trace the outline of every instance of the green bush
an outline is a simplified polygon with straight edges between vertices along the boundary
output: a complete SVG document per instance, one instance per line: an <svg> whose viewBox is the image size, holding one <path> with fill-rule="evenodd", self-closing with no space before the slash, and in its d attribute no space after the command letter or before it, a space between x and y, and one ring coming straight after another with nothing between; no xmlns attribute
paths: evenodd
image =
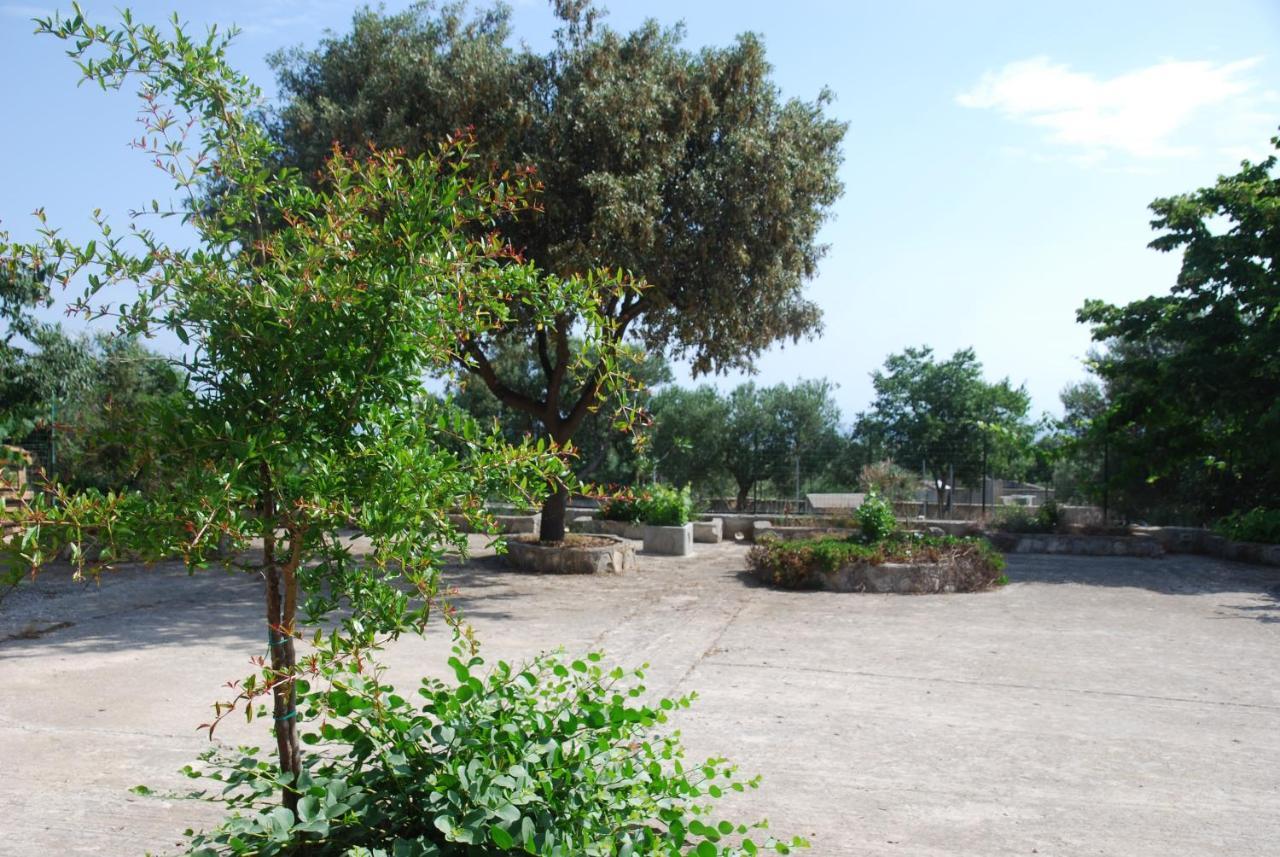
<svg viewBox="0 0 1280 857"><path fill-rule="evenodd" d="M897 529L897 523L892 504L874 490L868 493L857 512L857 519L864 541L870 544L881 541L893 535Z"/></svg>
<svg viewBox="0 0 1280 857"><path fill-rule="evenodd" d="M996 507L991 516L991 525L994 530L1005 532L1030 534L1055 532L1060 527L1060 510L1056 501L1050 500L1033 511L1030 507L1009 505Z"/></svg>
<svg viewBox="0 0 1280 857"><path fill-rule="evenodd" d="M865 543L858 538L842 539L831 538L789 541L771 541L754 545L748 556L749 565L775 585L797 589L812 588L818 585L817 570L833 571L850 564L921 563L964 562L975 568L979 582L993 583L1005 566L1005 559L985 539L944 536L927 536L917 533L903 533L872 543Z"/></svg>
<svg viewBox="0 0 1280 857"><path fill-rule="evenodd" d="M640 503L640 518L644 523L656 526L683 526L690 521L693 509L689 485L679 490L669 486L655 485Z"/></svg>
<svg viewBox="0 0 1280 857"><path fill-rule="evenodd" d="M185 773L217 782L208 800L228 804L231 811L218 829L192 836L189 857L259 857L304 853L310 857L422 857L507 854L562 855L752 855L766 849L785 854L805 841L751 840L766 825L733 823L715 815L715 802L725 794L757 787L758 779L740 781L734 767L719 759L687 764L677 733L656 733L671 711L688 706L693 696L641 704L643 671L603 670L599 653L569 662L548 654L519 669L502 663L482 677L477 671L484 661L456 649L451 664L457 683L423 679L413 704L374 676L336 667L325 676L326 691L302 689L304 714L317 728L303 736L317 751L307 757L296 787L301 795L296 816L274 800L281 778L255 748L232 755L206 754L202 765Z"/></svg>
<svg viewBox="0 0 1280 857"><path fill-rule="evenodd" d="M1246 512L1237 512L1223 518L1213 527L1214 531L1227 538L1238 541L1256 542L1274 544L1280 544L1280 509L1258 507Z"/></svg>
<svg viewBox="0 0 1280 857"><path fill-rule="evenodd" d="M628 492L615 494L604 499L600 502L601 518L607 520L633 523L641 520L642 506L646 499L646 495L638 495Z"/></svg>

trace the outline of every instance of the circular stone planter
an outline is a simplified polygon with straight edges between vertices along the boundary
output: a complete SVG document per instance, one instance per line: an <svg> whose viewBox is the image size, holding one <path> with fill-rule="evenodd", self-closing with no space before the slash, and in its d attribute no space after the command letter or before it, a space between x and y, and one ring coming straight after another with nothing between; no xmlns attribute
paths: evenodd
<svg viewBox="0 0 1280 857"><path fill-rule="evenodd" d="M507 542L506 564L519 571L553 574L598 574L631 572L635 570L635 548L623 538L609 535L593 535L588 537L594 544L575 544L571 542L548 545L540 543L535 539L512 539Z"/></svg>
<svg viewBox="0 0 1280 857"><path fill-rule="evenodd" d="M967 562L914 563L887 563L876 565L865 563L853 563L834 570L814 569L809 572L809 588L835 592L901 594L933 594L983 591L994 587L1002 572L989 570ZM765 584L775 584L767 570L756 568L752 571L756 578Z"/></svg>

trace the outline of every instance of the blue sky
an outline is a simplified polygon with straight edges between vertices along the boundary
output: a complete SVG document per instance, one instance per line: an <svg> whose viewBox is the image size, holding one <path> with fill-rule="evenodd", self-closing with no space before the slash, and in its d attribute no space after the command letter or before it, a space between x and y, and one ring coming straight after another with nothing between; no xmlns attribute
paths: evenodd
<svg viewBox="0 0 1280 857"><path fill-rule="evenodd" d="M615 2L607 20L625 30L647 17L686 23L688 45L724 44L746 29L761 34L783 93L811 99L825 84L837 95L832 112L850 123L842 175L847 189L822 237L831 248L808 292L825 310L826 330L822 338L773 350L759 360L757 380L766 383L824 376L839 384L838 399L848 419L871 399L869 375L890 352L925 343L943 354L972 345L992 376L1027 384L1036 410L1058 410L1057 393L1067 383L1082 377L1089 332L1074 322L1075 310L1090 296L1118 302L1169 290L1179 260L1150 251L1147 205L1154 197L1192 190L1236 169L1241 158L1265 157L1280 120L1280 8L1273 0L1037 3L1019 2ZM99 206L117 216L167 191L163 178L126 145L136 131L132 96L75 87L75 70L53 40L31 36L30 17L64 6L0 1L0 74L5 130L0 139L0 222L17 237L31 236L30 211L41 205L69 236L89 237L88 212ZM263 56L279 47L314 43L326 29L345 31L356 3L232 0L220 3L142 2L131 6L140 18L159 19L175 12L192 24L235 22L243 28L233 59L270 93L275 85ZM553 24L546 3L530 0L515 4L515 32L535 46L546 45ZM90 16L112 15L117 3L84 2Z"/></svg>

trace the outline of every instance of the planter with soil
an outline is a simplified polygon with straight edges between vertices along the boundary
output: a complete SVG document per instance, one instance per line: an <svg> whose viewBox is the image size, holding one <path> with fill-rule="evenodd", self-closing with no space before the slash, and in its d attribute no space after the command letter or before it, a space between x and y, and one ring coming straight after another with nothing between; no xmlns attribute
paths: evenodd
<svg viewBox="0 0 1280 857"><path fill-rule="evenodd" d="M566 534L565 540L557 542L540 542L534 535L508 540L505 558L508 566L516 570L552 574L599 574L631 572L635 570L635 549L628 541L618 536L604 535Z"/></svg>
<svg viewBox="0 0 1280 857"><path fill-rule="evenodd" d="M803 541L772 541L753 547L748 559L752 574L763 583L785 589L813 589L842 592L917 594L972 592L989 589L1003 582L1004 559L985 540L902 535L869 545L846 539L818 539Z"/></svg>

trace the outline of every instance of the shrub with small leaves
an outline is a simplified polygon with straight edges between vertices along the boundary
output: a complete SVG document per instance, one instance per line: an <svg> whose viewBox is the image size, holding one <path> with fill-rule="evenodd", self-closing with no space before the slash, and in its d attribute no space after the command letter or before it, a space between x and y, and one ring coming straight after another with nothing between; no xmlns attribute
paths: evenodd
<svg viewBox="0 0 1280 857"><path fill-rule="evenodd" d="M693 504L689 485L678 490L673 487L661 485L655 485L640 503L640 518L644 523L655 526L683 526L690 521L693 509Z"/></svg>
<svg viewBox="0 0 1280 857"><path fill-rule="evenodd" d="M897 523L892 504L874 490L867 494L857 512L857 518L864 541L870 544L881 541L891 536L897 529Z"/></svg>
<svg viewBox="0 0 1280 857"><path fill-rule="evenodd" d="M1280 509L1271 509L1258 507L1246 512L1238 512L1223 518L1214 527L1214 531L1227 538L1239 541L1280 544Z"/></svg>
<svg viewBox="0 0 1280 857"><path fill-rule="evenodd" d="M499 663L484 675L482 659L458 648L449 662L456 681L423 680L412 703L373 675L354 666L326 668L323 691L301 688L302 710L313 727L302 739L318 751L308 756L295 787L301 795L296 815L274 803L273 794L287 779L253 748L231 755L206 754L202 765L185 769L190 777L217 782L205 799L227 804L232 812L218 829L191 836L190 857L260 857L303 853L317 857L433 857L437 855L698 855L752 855L765 851L783 854L808 844L798 838L783 842L763 836L764 823L742 824L719 817L714 803L725 794L757 787L758 779L740 780L734 767L720 758L690 765L677 734L661 729L670 712L689 706L693 696L644 702L643 671L606 670L598 652L572 661L545 654L522 668Z"/></svg>

